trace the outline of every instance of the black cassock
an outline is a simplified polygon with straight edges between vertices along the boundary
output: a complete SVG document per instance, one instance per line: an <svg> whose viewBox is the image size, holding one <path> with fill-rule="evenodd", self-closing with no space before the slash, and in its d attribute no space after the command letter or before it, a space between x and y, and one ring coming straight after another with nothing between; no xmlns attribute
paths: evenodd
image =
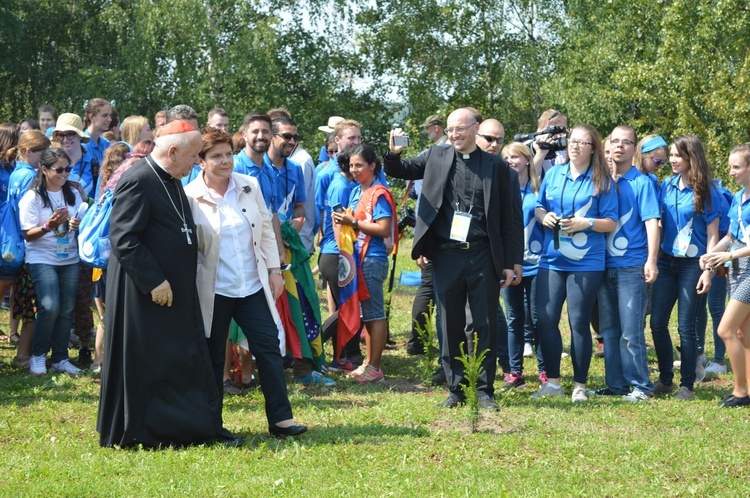
<svg viewBox="0 0 750 498"><path fill-rule="evenodd" d="M197 253L195 228L189 206L180 183L163 170L149 156L154 168L144 158L122 175L116 188L110 222L112 253L107 270L105 351L97 428L102 446L142 444L147 447L188 445L212 441L221 430L220 400L213 378L196 290ZM175 296L171 307L156 305L149 292L167 279ZM180 198L192 243L188 244L184 228ZM164 186L171 196L171 203Z"/></svg>

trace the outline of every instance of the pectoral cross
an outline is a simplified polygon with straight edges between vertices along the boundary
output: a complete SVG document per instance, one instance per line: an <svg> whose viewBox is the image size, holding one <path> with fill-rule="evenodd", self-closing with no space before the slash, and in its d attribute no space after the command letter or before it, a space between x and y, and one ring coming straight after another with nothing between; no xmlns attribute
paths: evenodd
<svg viewBox="0 0 750 498"><path fill-rule="evenodd" d="M180 230L186 234L187 243L192 246L192 243L190 235L192 233L192 229L189 229L186 222L183 223L183 228Z"/></svg>

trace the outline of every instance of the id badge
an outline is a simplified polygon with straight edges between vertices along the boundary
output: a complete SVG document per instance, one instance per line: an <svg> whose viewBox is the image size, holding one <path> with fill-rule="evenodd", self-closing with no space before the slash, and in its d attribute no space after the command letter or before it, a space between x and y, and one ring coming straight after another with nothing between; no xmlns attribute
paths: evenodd
<svg viewBox="0 0 750 498"><path fill-rule="evenodd" d="M682 257L686 257L690 245L691 237L691 233L680 232L675 239L673 245L673 251L676 256Z"/></svg>
<svg viewBox="0 0 750 498"><path fill-rule="evenodd" d="M56 254L58 258L67 258L69 255L70 242L68 237L63 237L61 238L57 238L56 250Z"/></svg>
<svg viewBox="0 0 750 498"><path fill-rule="evenodd" d="M561 243L567 243L567 244L572 246L572 237L565 230L561 229L560 228L559 234L559 238Z"/></svg>
<svg viewBox="0 0 750 498"><path fill-rule="evenodd" d="M469 213L465 213L456 211L452 220L450 236L451 240L462 242L466 242L467 240L472 217Z"/></svg>

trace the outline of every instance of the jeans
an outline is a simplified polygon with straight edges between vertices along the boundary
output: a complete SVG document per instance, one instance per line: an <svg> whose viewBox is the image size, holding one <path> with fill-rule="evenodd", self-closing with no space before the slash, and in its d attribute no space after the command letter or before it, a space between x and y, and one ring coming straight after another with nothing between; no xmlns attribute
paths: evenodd
<svg viewBox="0 0 750 498"><path fill-rule="evenodd" d="M681 385L693 389L696 376L697 348L696 318L701 307L705 307L706 295L697 295L696 287L702 272L699 266L699 258L677 258L661 253L658 262L659 276L653 286L652 299L652 310L650 324L659 367L659 378L664 385L671 385L673 380L673 357L672 340L668 328L670 316L676 301L678 306L678 329L681 347Z"/></svg>
<svg viewBox="0 0 750 498"><path fill-rule="evenodd" d="M643 266L634 267L608 268L605 272L605 276L598 295L600 326L600 332L604 342L605 378L607 387L619 394L627 394L632 388L646 394L654 390L649 375L644 326L645 313L647 301L647 285L643 277Z"/></svg>
<svg viewBox="0 0 750 498"><path fill-rule="evenodd" d="M32 354L36 356L45 356L51 347L52 351L51 360L53 364L68 358L67 348L71 329L73 325L73 314L79 277L79 268L78 263L60 266L38 263L27 265L36 290L37 298L37 316L34 327L34 334Z"/></svg>
<svg viewBox="0 0 750 498"><path fill-rule="evenodd" d="M592 342L590 322L597 293L605 271L581 271L571 272L540 268L537 277L536 295L538 322L542 352L548 377L553 379L560 378L560 362L562 350L562 339L559 326L563 303L567 300L567 307L572 338L571 349L575 383L586 384L592 353Z"/></svg>
<svg viewBox="0 0 750 498"><path fill-rule="evenodd" d="M536 349L538 372L544 371L545 367L539 342L538 323L536 304L536 275L523 277L519 285L506 287L501 291L506 307L508 322L508 343L510 370L520 375L523 375L523 356L524 344L528 342L534 345ZM532 331L530 336L527 331L528 327Z"/></svg>
<svg viewBox="0 0 750 498"><path fill-rule="evenodd" d="M718 327L725 311L726 303L728 278L715 276L712 280L711 287L707 295L708 313L705 307L699 308L696 326L698 337L697 355L699 355L704 352L705 340L705 335L709 311L711 315L713 326L714 350L714 362L724 363L725 360L726 348L723 341L718 335Z"/></svg>

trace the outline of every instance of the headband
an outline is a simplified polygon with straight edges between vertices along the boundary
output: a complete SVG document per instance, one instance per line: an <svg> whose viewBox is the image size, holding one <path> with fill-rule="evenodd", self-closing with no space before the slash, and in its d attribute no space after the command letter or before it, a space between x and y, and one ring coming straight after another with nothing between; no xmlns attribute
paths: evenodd
<svg viewBox="0 0 750 498"><path fill-rule="evenodd" d="M652 138L646 142L641 146L641 153L647 153L659 148L663 147L667 147L669 145L665 141L661 136L657 136Z"/></svg>

